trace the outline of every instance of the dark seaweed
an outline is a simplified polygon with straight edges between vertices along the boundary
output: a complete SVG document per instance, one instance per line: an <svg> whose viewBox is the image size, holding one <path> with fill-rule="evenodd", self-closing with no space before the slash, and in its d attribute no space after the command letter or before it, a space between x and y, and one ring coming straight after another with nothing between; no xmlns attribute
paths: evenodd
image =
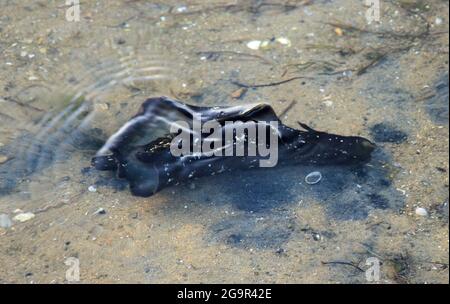
<svg viewBox="0 0 450 304"><path fill-rule="evenodd" d="M252 121L265 126L271 121L278 122L279 143L278 148L278 164L291 165L354 165L368 162L375 147L370 141L361 137L351 136L343 136L317 131L304 124L299 123L303 130L294 129L282 124L272 108L268 105L263 104L228 107L202 107L192 106L164 97L149 99L145 101L138 114L134 117L122 128L112 136L92 160L92 165L99 170L116 171L118 176L129 181L131 192L138 196L149 196L168 186L184 182L194 177L211 176L222 172L254 168L256 161L263 159L259 156L227 157L221 157L201 155L194 157L174 157L170 151L170 145L174 135L170 133L170 125L176 121L184 121L192 127L193 116L201 113L203 122L215 119L221 124L223 135L226 128L225 121Z"/></svg>

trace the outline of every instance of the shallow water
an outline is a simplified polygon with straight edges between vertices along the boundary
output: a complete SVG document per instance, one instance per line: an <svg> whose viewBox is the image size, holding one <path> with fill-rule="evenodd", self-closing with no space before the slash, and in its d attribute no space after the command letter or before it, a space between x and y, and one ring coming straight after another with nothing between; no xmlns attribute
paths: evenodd
<svg viewBox="0 0 450 304"><path fill-rule="evenodd" d="M366 24L366 7L354 1L163 1L92 1L81 5L81 22L67 22L64 1L0 1L0 65L0 213L13 219L20 212L32 212L36 216L26 222L12 221L12 226L0 228L0 282L67 283L65 260L71 257L79 259L81 283L132 282L159 283L236 282L367 283L365 273L347 263L366 269L366 258L376 257L382 261L380 283L448 283L448 1L382 2L381 23ZM370 163L359 168L300 166L240 172L195 180L166 189L147 199L131 196L126 182L90 167L91 158L113 132L133 116L145 98L166 95L194 105L239 105L260 102L269 103L281 117L284 123L294 127L299 120L317 129L344 135L360 135L375 141L378 147ZM307 185L305 175L319 170L323 177L319 184ZM252 50L246 44L254 40L269 40L269 47ZM428 216L416 216L416 207L426 208ZM289 43L277 43L277 38L289 38Z"/></svg>

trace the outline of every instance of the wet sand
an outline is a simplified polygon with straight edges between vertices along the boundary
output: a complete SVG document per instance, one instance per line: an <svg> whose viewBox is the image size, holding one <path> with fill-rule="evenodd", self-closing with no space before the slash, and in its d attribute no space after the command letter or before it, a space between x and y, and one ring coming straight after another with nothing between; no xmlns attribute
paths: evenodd
<svg viewBox="0 0 450 304"><path fill-rule="evenodd" d="M81 3L81 22L67 22L64 1L2 1L0 21L0 161L0 213L11 219L11 227L0 228L0 283L68 283L66 259L73 257L79 259L81 283L374 283L366 281L367 258L375 257L382 261L380 283L449 283L448 167L448 1L405 1L382 3L381 23L366 24L366 7L354 1L185 1L109 1ZM149 96L167 95L195 105L226 105L267 102L280 114L295 100L282 122L295 127L299 120L316 129L340 134L364 136L374 141L378 147L371 162L362 168L316 167L303 166L243 172L195 180L166 189L149 198L132 197L125 182L90 168L90 159L105 140L129 119ZM318 169L324 178L317 186L304 183L305 175ZM17 214L31 212L36 216L24 223L13 219ZM249 49L249 41L267 41L267 48ZM417 207L427 210L427 216L416 215Z"/></svg>

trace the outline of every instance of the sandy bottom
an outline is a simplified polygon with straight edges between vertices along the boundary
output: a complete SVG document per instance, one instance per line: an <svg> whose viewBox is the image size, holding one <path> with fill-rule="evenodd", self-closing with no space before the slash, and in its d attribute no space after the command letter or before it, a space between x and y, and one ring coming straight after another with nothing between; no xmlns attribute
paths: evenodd
<svg viewBox="0 0 450 304"><path fill-rule="evenodd" d="M379 283L449 283L448 169L449 145L448 138L448 1L395 1L383 4L379 23L368 24L362 1L210 1L88 1L81 4L81 22L68 22L62 1L9 0L0 3L0 215L0 283L70 283L70 260L79 261L80 283L368 283L365 272L372 266L370 258L376 258L381 264ZM167 95L195 105L228 105L267 102L279 113L289 108L282 120L293 127L299 120L321 131L368 137L378 145L372 161L362 168L319 167L294 167L239 172L190 181L164 190L149 198L132 197L125 182L88 167L97 148L134 114L146 97ZM319 170L324 178L317 186L304 183L306 174ZM20 223L15 216L29 212L35 217ZM262 43L258 49L250 49L248 43L256 40ZM425 208L427 215L416 215L417 208Z"/></svg>

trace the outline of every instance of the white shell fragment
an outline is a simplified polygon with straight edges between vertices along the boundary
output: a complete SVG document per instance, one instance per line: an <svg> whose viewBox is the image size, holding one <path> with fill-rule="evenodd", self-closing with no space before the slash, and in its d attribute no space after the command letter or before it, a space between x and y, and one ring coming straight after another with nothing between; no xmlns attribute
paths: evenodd
<svg viewBox="0 0 450 304"><path fill-rule="evenodd" d="M277 42L283 45L285 45L289 47L291 46L291 42L288 38L282 37L280 37L276 39Z"/></svg>
<svg viewBox="0 0 450 304"><path fill-rule="evenodd" d="M310 185L312 185L316 184L320 182L322 178L322 174L318 171L316 171L309 173L305 178L305 182Z"/></svg>
<svg viewBox="0 0 450 304"><path fill-rule="evenodd" d="M273 40L263 40L264 41L258 40L248 41L247 46L248 48L253 50L266 49L270 48L273 44ZM280 44L289 47L291 46L291 41L287 38L283 37L279 37L274 40L275 41Z"/></svg>
<svg viewBox="0 0 450 304"><path fill-rule="evenodd" d="M26 213L21 213L17 215L13 218L16 221L21 222L25 222L34 218L35 216L35 214L34 214L30 212Z"/></svg>
<svg viewBox="0 0 450 304"><path fill-rule="evenodd" d="M415 211L416 215L423 216L427 216L428 214L427 210L425 208L417 207Z"/></svg>
<svg viewBox="0 0 450 304"><path fill-rule="evenodd" d="M253 50L257 50L261 47L262 41L258 40L254 40L249 42L248 41L247 46L248 48Z"/></svg>

